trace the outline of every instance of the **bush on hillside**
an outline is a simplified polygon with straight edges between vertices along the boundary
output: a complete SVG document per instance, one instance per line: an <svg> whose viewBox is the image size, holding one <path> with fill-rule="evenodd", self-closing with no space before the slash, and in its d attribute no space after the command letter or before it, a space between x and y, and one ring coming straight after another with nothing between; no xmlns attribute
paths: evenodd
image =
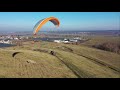
<svg viewBox="0 0 120 90"><path fill-rule="evenodd" d="M110 43L112 42L108 42L101 44L97 45L93 45L94 48L95 46L95 48L103 50L108 51L114 52L120 54L120 44Z"/></svg>

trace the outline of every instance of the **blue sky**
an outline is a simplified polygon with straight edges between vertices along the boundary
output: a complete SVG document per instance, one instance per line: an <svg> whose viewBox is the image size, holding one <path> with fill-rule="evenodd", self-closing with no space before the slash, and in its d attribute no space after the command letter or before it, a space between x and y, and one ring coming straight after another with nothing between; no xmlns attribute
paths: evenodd
<svg viewBox="0 0 120 90"><path fill-rule="evenodd" d="M48 17L53 16L59 19L60 21L60 27L56 30L119 30L120 28L120 12L0 12L0 31L8 31L6 30L15 31L32 31L35 24L40 20ZM42 28L41 30L54 30L56 29L54 25L50 22L47 22Z"/></svg>

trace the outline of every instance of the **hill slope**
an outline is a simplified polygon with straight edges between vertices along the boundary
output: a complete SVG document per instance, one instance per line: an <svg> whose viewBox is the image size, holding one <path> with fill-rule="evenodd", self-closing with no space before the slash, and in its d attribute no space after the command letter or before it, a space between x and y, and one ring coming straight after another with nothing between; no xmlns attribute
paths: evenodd
<svg viewBox="0 0 120 90"><path fill-rule="evenodd" d="M78 78L76 77L83 78L90 78L95 77L106 78L104 77L111 78L115 78L120 77L120 55L110 52L99 50L80 45L74 45L60 44L49 42L36 42L35 44L31 44L31 42L26 42L25 41L24 46L18 47L18 46L6 48L4 49L0 49L0 77L3 78L11 77L30 78L56 78L54 77L63 78ZM54 51L55 54L53 55L50 54L50 51Z"/></svg>

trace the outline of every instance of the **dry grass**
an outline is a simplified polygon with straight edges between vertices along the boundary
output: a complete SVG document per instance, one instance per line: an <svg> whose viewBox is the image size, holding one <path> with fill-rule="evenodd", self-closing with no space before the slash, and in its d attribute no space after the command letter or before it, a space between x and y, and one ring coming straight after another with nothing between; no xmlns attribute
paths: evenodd
<svg viewBox="0 0 120 90"><path fill-rule="evenodd" d="M12 52L16 52L14 50L10 50L11 52L6 54L1 58L0 59L0 74L1 78L3 77L10 78L14 77L21 78L51 78L55 77L64 78L64 77L68 78L72 77L76 77L70 69L68 68L58 60L57 59L57 58L48 54L44 53L37 52L25 50L23 51L24 50L19 50L19 52L23 52L24 53L20 53L13 58L11 54ZM26 61L29 60L34 60L36 63L35 64L31 63L27 63ZM4 54L1 54L7 52L3 52L1 53L0 52L0 56Z"/></svg>
<svg viewBox="0 0 120 90"><path fill-rule="evenodd" d="M81 44L84 44L82 45L90 46L100 44L107 42L111 42L116 44L120 44L120 37L106 36L94 36L90 38L92 39L85 42Z"/></svg>
<svg viewBox="0 0 120 90"><path fill-rule="evenodd" d="M120 77L119 73L117 73L107 67L104 67L96 63L92 62L88 59L85 58L81 56L78 56L78 55L63 51L56 51L59 52L59 57L61 57L63 61L70 65L71 68L73 68L73 70L77 70L77 72L80 76L81 77L86 77L84 78L89 77L102 77L102 78L106 77L110 78L110 77L114 78L112 77Z"/></svg>
<svg viewBox="0 0 120 90"><path fill-rule="evenodd" d="M85 78L94 78L98 77L103 78L120 78L120 73L106 66L100 64L95 61L92 61L90 58L94 58L94 59L99 61L97 62L103 62L108 65L112 66L118 69L119 71L120 65L120 55L114 53L96 49L88 47L81 45L74 45L64 44L60 44L49 42L38 42L34 44L33 44L30 42L26 42L25 41L24 46L18 47L18 46L6 48L4 49L0 49L0 77L3 78L15 77L16 78L57 78L55 77L62 78L78 78L76 77ZM51 50L56 52L56 56L53 56L48 53L43 52L35 51L32 49L36 49L47 50L49 53ZM17 54L16 53L15 57L11 57L14 52L22 52ZM37 63L27 63L28 60L32 60L33 61ZM86 57L91 57L89 58Z"/></svg>
<svg viewBox="0 0 120 90"><path fill-rule="evenodd" d="M110 52L96 49L83 46L74 46L76 47L72 46L74 47L66 46L72 48L73 49L75 53L86 56L91 57L92 57L98 60L106 63L111 65L112 67L112 65L120 70L120 55Z"/></svg>

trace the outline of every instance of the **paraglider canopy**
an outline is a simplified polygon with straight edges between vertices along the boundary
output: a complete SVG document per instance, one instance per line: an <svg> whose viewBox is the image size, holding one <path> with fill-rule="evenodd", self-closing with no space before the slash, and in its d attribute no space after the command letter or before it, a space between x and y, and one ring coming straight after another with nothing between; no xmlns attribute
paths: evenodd
<svg viewBox="0 0 120 90"><path fill-rule="evenodd" d="M34 26L34 30L33 34L36 35L43 25L49 21L50 21L57 27L59 27L60 23L58 19L54 17L48 17L50 18L46 18L41 20Z"/></svg>

